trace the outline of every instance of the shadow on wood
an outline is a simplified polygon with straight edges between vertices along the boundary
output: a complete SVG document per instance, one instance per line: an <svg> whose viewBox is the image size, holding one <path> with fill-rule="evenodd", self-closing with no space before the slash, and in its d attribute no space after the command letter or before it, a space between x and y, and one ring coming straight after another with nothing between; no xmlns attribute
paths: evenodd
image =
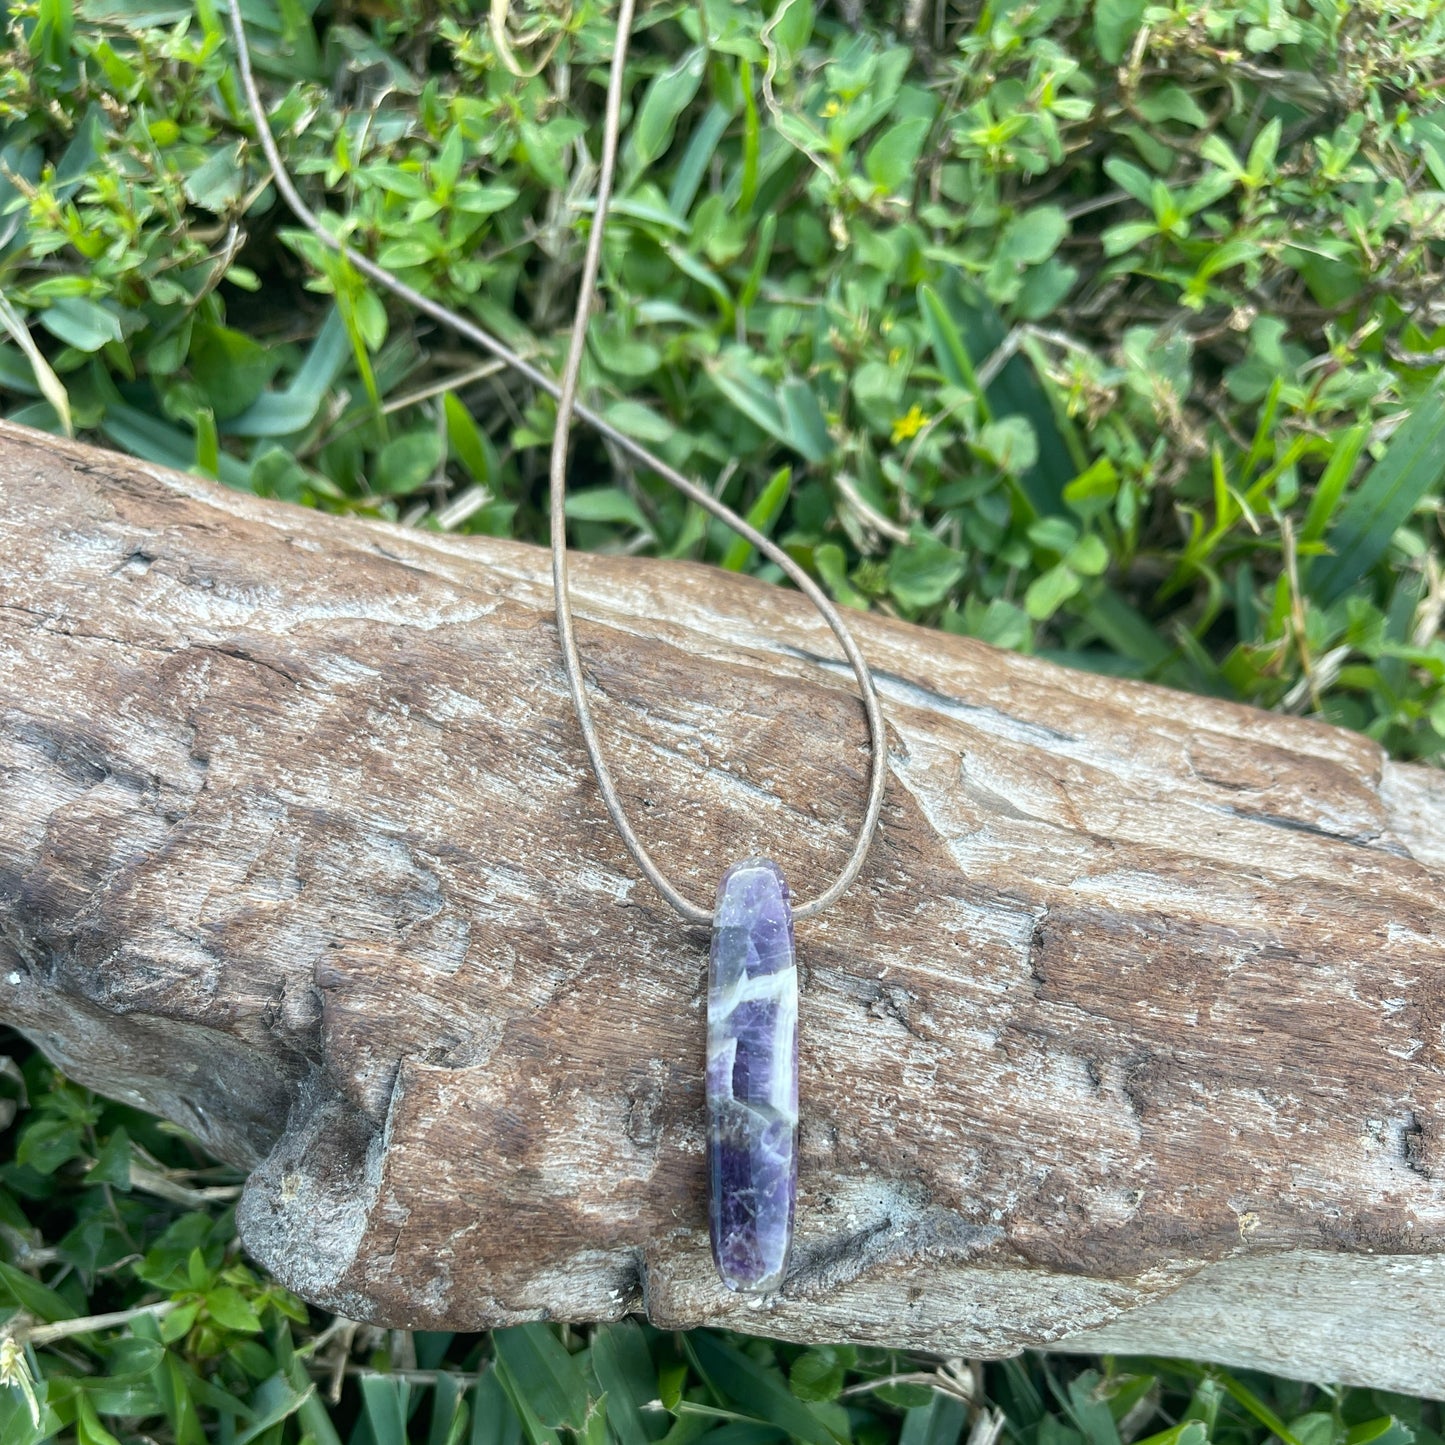
<svg viewBox="0 0 1445 1445"><path fill-rule="evenodd" d="M1391 763L1365 738L1301 720L1059 668L881 618L857 619L890 718L891 772L882 832L859 886L800 934L803 1123L797 1248L783 1297L753 1309L716 1283L706 1236L702 1071L705 945L636 880L585 768L556 657L546 555L523 545L412 532L273 504L15 427L0 426L0 1011L78 1079L173 1119L252 1172L239 1215L246 1246L301 1295L360 1319L458 1330L529 1318L602 1318L642 1309L666 1327L712 1322L793 1339L877 1341L989 1356L1031 1346L1182 1353L1294 1373L1445 1394L1438 1305L1445 1282L1445 775ZM846 851L867 782L862 714L820 621L798 596L700 566L578 557L579 638L626 806L666 868L699 897L738 856L770 852L805 895L830 876Z"/></svg>

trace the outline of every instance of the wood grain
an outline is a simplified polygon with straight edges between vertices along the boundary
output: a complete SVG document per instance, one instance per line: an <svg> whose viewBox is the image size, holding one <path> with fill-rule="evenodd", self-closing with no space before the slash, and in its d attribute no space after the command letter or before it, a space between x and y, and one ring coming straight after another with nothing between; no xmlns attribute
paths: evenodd
<svg viewBox="0 0 1445 1445"><path fill-rule="evenodd" d="M702 1071L705 945L636 880L587 773L557 661L545 554L523 545L422 533L290 508L11 426L0 426L0 1011L78 1078L186 1125L219 1155L252 1169L239 1219L247 1248L301 1294L359 1319L460 1330L527 1318L595 1319L643 1309L666 1327L712 1322L793 1339L879 1341L987 1356L1034 1346L1170 1351L1316 1376L1445 1394L1445 1349L1434 1326L1445 1272L1445 777L1391 762L1366 738L1309 722L1052 666L878 617L856 622L889 716L891 772L881 835L858 887L800 934L803 1126L797 1247L784 1296L753 1309L716 1284L706 1238ZM767 852L807 895L844 857L866 788L866 734L847 670L798 596L700 566L579 556L574 573L580 636L603 736L630 812L664 866L700 898L734 858Z"/></svg>

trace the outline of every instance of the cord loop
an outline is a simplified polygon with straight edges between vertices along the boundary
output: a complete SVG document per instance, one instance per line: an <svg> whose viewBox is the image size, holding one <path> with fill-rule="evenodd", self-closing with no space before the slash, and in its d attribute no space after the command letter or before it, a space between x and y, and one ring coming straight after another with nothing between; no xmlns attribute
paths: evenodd
<svg viewBox="0 0 1445 1445"><path fill-rule="evenodd" d="M722 522L778 566L815 606L837 640L857 679L867 721L872 755L868 798L856 841L840 873L823 893L793 908L794 919L812 918L836 901L858 876L878 827L886 781L886 731L870 668L837 608L794 558L702 487L576 400L588 319L594 299L617 154L625 63L634 6L633 0L620 0L616 38L609 74L602 152L593 222L586 249L579 299L560 385L470 319L423 295L330 233L300 195L285 167L256 86L238 0L227 0L237 58L252 120L279 194L307 230L361 273L407 304L443 324L510 367L559 402L550 469L552 566L558 631L565 673L585 746L607 813L640 871L672 908L693 924L712 925L713 910L690 901L662 873L630 825L600 747L581 672L568 591L565 514L567 452L573 418L581 418L638 462Z"/></svg>

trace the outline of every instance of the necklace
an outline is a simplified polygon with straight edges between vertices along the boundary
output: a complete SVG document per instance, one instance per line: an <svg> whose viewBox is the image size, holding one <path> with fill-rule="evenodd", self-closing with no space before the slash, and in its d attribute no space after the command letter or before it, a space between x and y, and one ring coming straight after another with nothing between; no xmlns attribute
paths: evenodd
<svg viewBox="0 0 1445 1445"><path fill-rule="evenodd" d="M706 1092L708 1108L709 1229L713 1258L725 1287L762 1296L782 1288L791 1246L796 1198L798 1137L797 982L793 920L816 917L856 880L878 825L886 776L886 743L881 711L868 666L837 609L794 559L702 488L669 469L664 479L735 530L777 565L809 597L839 641L858 681L870 734L872 761L868 801L852 852L834 882L817 897L794 907L782 871L768 858L747 858L731 866L720 881L713 909L690 901L660 870L630 825L599 744L581 672L568 590L565 509L568 447L589 317L595 293L617 150L625 63L634 0L621 0L609 77L602 151L591 227L559 395L550 466L550 533L557 628L566 679L589 761L609 816L638 868L668 904L688 922L712 929L708 983Z"/></svg>
<svg viewBox="0 0 1445 1445"><path fill-rule="evenodd" d="M256 84L239 0L228 0L233 39L250 117L279 194L312 236L382 288L492 354L559 402L550 471L552 563L559 639L567 681L588 757L609 816L642 874L687 922L712 927L708 996L709 1222L714 1258L724 1284L734 1290L767 1295L782 1286L791 1241L797 1166L797 989L793 921L816 917L856 880L878 826L886 777L886 741L881 711L867 663L837 609L796 560L704 489L577 399L581 359L596 284L620 128L623 71L635 3L621 0L610 70L597 194L564 374L561 385L471 319L419 292L333 234L303 200L284 164ZM725 873L711 910L690 901L660 872L629 823L602 755L581 676L567 586L565 507L567 450L573 416L579 416L623 451L740 535L783 571L814 605L834 634L858 681L873 753L868 798L853 849L836 879L820 895L795 907L780 869L768 859L746 858Z"/></svg>

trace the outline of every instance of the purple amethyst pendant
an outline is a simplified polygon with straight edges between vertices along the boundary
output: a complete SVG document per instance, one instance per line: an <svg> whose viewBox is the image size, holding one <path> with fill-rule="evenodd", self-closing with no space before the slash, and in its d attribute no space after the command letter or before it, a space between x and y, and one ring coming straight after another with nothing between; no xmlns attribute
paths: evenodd
<svg viewBox="0 0 1445 1445"><path fill-rule="evenodd" d="M709 1206L711 1247L722 1282L731 1290L760 1294L776 1292L782 1285L791 1244L796 1193L798 1113L797 984L792 916L788 887L779 868L769 859L753 858L732 866L721 881L713 925L709 972L706 1091L708 1108Z"/></svg>

